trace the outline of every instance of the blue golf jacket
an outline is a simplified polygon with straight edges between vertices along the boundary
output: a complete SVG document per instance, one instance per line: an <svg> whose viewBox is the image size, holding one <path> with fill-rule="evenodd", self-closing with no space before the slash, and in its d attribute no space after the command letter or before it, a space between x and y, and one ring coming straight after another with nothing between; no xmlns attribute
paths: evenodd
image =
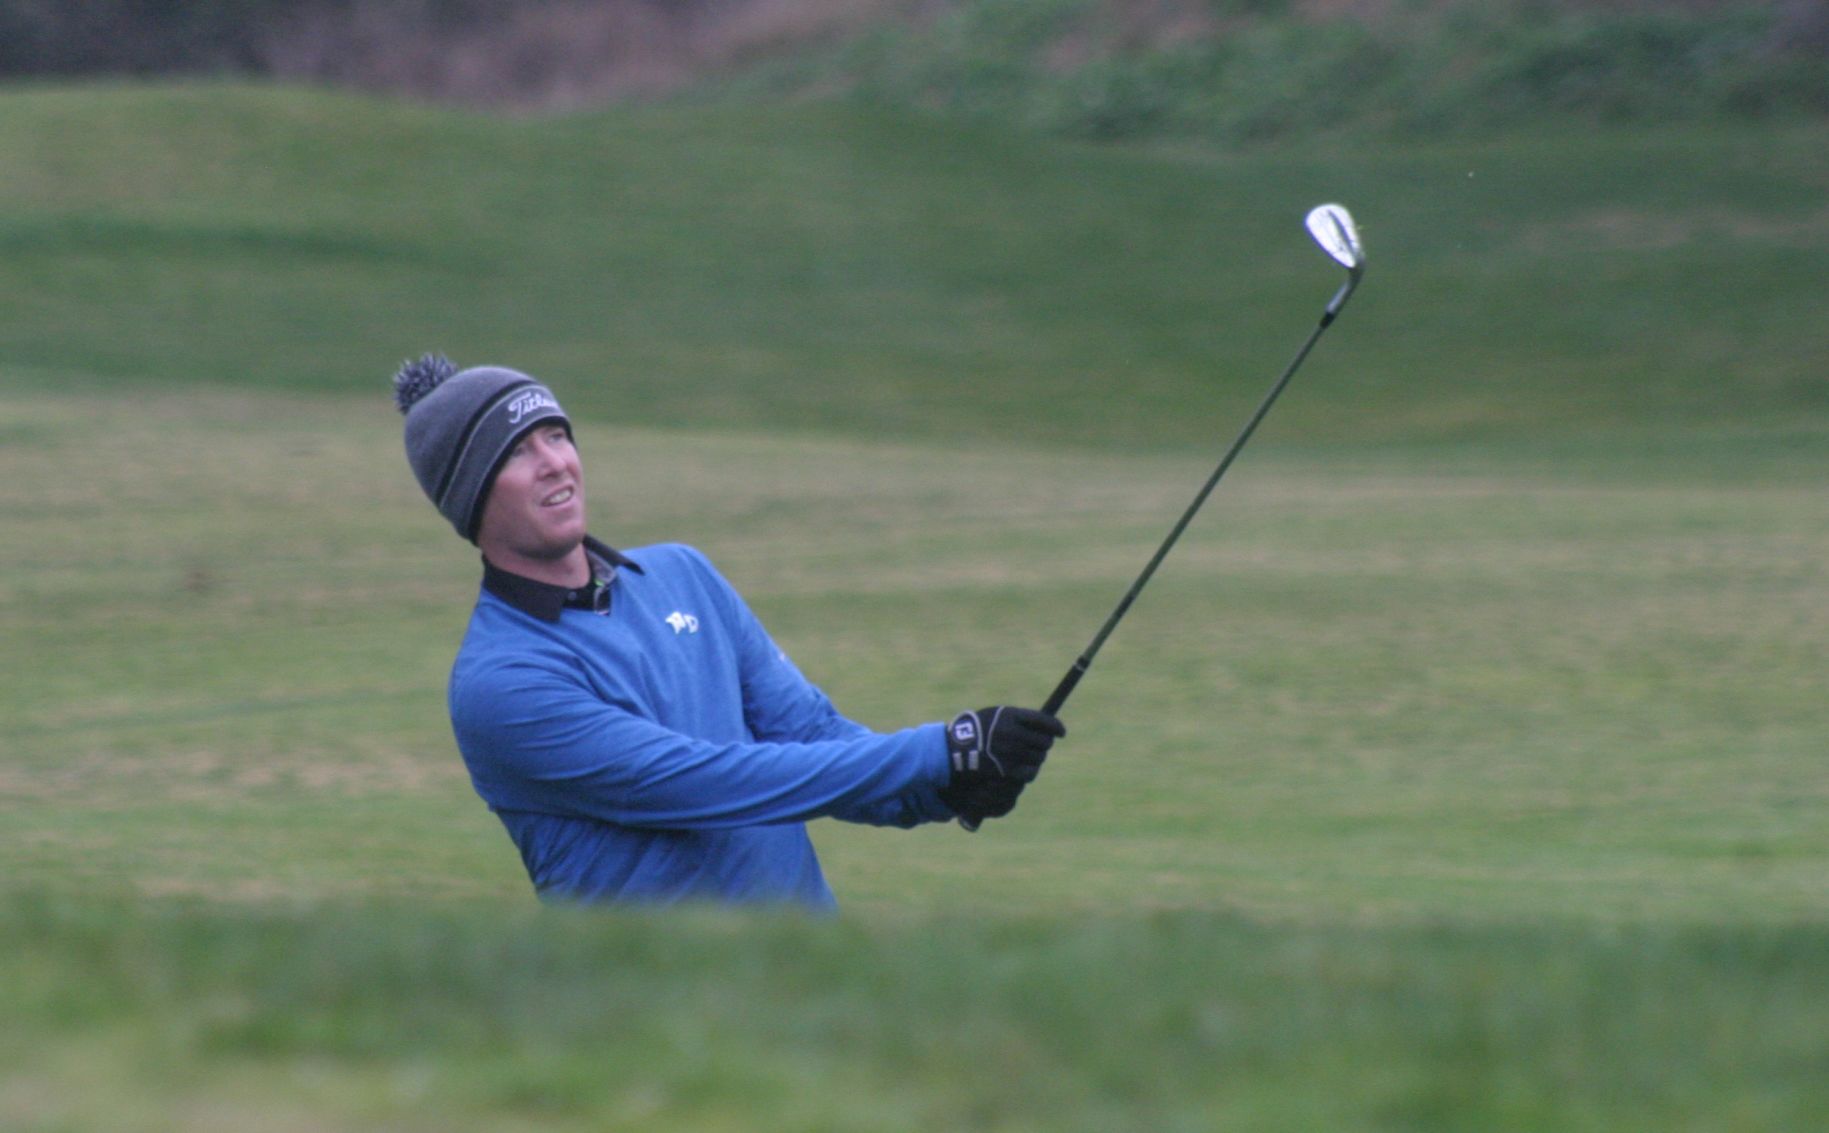
<svg viewBox="0 0 1829 1133"><path fill-rule="evenodd" d="M824 910L835 905L804 824L819 816L900 828L954 817L936 793L949 779L949 758L940 722L881 735L843 717L775 644L738 594L698 550L663 544L623 555L593 539L586 541L600 584L583 592L549 586L489 567L449 682L449 706L456 739L477 792L504 824L542 898L589 901L792 903Z"/></svg>

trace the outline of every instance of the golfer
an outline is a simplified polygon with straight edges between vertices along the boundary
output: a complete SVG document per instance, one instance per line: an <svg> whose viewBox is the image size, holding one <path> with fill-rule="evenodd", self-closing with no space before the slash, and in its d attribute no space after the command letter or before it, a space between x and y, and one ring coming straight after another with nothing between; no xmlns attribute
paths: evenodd
<svg viewBox="0 0 1829 1133"><path fill-rule="evenodd" d="M699 551L672 543L620 552L587 534L585 485L570 422L549 388L523 373L493 366L459 370L443 357L428 355L399 369L393 381L411 470L438 511L483 554L481 590L451 673L447 696L455 737L477 792L508 830L538 894L554 901L661 903L708 901L835 907L804 823L818 817L902 828L959 817L974 821L1007 815L1065 728L1052 715L999 706L883 735L844 718L773 642L739 595Z"/></svg>

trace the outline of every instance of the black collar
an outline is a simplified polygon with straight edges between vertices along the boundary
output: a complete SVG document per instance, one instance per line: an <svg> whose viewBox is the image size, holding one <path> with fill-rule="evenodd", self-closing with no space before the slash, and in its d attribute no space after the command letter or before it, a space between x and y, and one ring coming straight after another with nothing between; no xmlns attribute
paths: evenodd
<svg viewBox="0 0 1829 1133"><path fill-rule="evenodd" d="M592 581L580 588L569 588L545 583L499 568L485 558L483 584L486 590L526 614L548 622L557 622L564 608L588 609L608 614L611 593L610 586L620 568L626 567L640 574L643 570L635 561L587 535L584 541L592 572Z"/></svg>

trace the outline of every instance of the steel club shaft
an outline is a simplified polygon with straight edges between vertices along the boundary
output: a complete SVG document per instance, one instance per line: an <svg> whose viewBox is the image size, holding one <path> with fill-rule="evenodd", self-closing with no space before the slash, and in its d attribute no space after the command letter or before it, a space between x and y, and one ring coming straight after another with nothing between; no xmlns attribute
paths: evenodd
<svg viewBox="0 0 1829 1133"><path fill-rule="evenodd" d="M1076 659L1045 702L1042 711L1057 716L1103 646L1238 455L1322 335L1333 322L1358 285L1364 269L1364 255L1353 220L1345 208L1335 203L1312 208L1304 220L1309 232L1326 253L1348 271L1348 279L1331 298L1313 330L1254 411L1217 466L1083 652ZM959 822L968 832L977 830L982 821L975 815L960 815Z"/></svg>

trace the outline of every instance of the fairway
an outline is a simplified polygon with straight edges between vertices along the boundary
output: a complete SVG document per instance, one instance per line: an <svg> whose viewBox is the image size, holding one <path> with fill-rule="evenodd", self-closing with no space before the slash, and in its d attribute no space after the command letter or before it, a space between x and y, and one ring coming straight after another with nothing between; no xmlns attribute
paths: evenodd
<svg viewBox="0 0 1829 1133"><path fill-rule="evenodd" d="M861 1012L898 981L935 998L895 1009L938 1024L934 1004L1029 1050L1020 1089L1095 1065L1106 996L1137 997L1112 1022L1141 1043L1178 997L1222 1014L1184 1022L1226 1050L1224 1012L1317 1012L1248 1041L1264 1072L1211 1080L1184 1050L1160 1099L1122 1112L1307 1114L1327 1124L1382 1098L1399 1109L1442 1087L1432 1043L1397 1039L1407 1020L1463 1029L1463 1007L1529 1014L1545 963L1601 1001L1637 1054L1605 1054L1603 1078L1657 1056L1729 1079L1709 1100L1647 1087L1627 1109L1738 1103L1737 1074L1804 1087L1762 1060L1823 1056L1822 1018L1753 992L1755 971L1817 996L1829 974L1821 925L1829 914L1821 743L1829 517L1810 438L1751 457L1736 434L1686 438L1682 461L1595 449L1554 453L1266 446L1242 465L1101 658L1068 715L1074 731L1016 817L972 838L949 826L897 835L821 824L817 838L852 929L757 922L538 919L511 847L465 782L442 716L443 675L475 581L474 559L424 505L399 465L397 425L384 399L312 399L207 389L112 397L11 393L0 406L8 655L5 873L17 955L51 987L15 1006L55 1024L49 1058L14 1047L12 1114L70 1114L75 1128L175 1128L195 1101L254 1088L302 1114L327 1107L355 1126L425 1105L399 1074L454 1086L489 1048L414 1038L384 1020L392 965L407 964L431 1027L501 1027L527 1078L472 1080L439 1127L482 1129L556 1090L558 1129L644 1097L689 1128L732 1105L721 1088L671 1080L673 1026L726 1026L710 1058L746 1097L860 1072L903 1080L886 1049L840 1068L805 1006L773 1002L775 979L831 980L836 1011ZM623 545L686 538L714 553L800 664L861 720L892 728L989 696L1040 695L1205 472L1198 458L978 450L589 426L582 442L604 531ZM526 995L634 996L625 959L600 968L598 948L636 949L642 978L682 988L715 969L730 1000L648 1005L657 1033L565 1029L587 1050L652 1063L587 1089L576 1059L546 1060L543 1041L460 988L498 973ZM1522 1033L1500 1023L1491 1064L1552 1113L1622 1113L1580 1090L1551 1106L1532 1027L1582 1048L1602 1040L1561 1000ZM803 1020L815 1066L750 1060L748 1009ZM969 964L936 930L1033 972L1008 985L952 985L918 965ZM1771 1022L1728 1062L1654 1031L1664 1010L1692 1029ZM1056 997L1085 979L1090 999L1063 1008L1078 1037L1058 1047L1023 996ZM765 1129L822 1119L857 1128L903 1128L833 1103L823 1119L782 1098ZM73 1088L58 1053L100 1061L105 1089L56 1105L32 1098ZM1036 1128L1097 1128L1098 1090L1046 1107ZM1306 1110L1286 1077L1328 1058L1339 1098ZM99 1017L54 1007L91 979L127 982ZM314 1050L328 1059L323 1097L283 1070ZM980 1096L969 1078L915 1107L942 1116ZM1494 1113L1479 1090L1440 1102L1461 1115ZM127 1097L151 1097L154 1119L115 1125ZM1313 1030L1339 1010L1366 1013L1366 1025ZM147 1068L176 1057L191 1069L155 1084ZM1390 978L1420 1000L1378 1007ZM116 1039L98 1051L81 1018L98 1019ZM328 1036L379 1025L375 1046ZM1821 1101L1820 1080L1777 1111ZM1758 999L1702 994L1716 980ZM1107 1066L1130 1090L1144 1069ZM913 972L883 952L914 947Z"/></svg>
<svg viewBox="0 0 1829 1133"><path fill-rule="evenodd" d="M870 110L692 108L519 122L304 92L206 87L9 92L0 106L0 440L0 1128L27 1130L1271 1130L1804 1129L1829 1107L1829 522L1822 129L1805 127L1226 156L1069 146ZM691 542L718 563L800 667L852 717L882 730L1046 695L1160 540L1339 280L1299 228L1306 206L1338 196L1355 209L1371 258L1366 284L1101 654L1065 712L1070 734L1010 820L896 832L814 824L839 918L542 909L505 834L472 791L449 733L444 681L480 575L476 556L428 506L407 469L386 379L402 356L433 348L547 375L576 417L596 534L619 547ZM518 173L463 179L421 203L419 179L506 153Z"/></svg>
<svg viewBox="0 0 1829 1133"><path fill-rule="evenodd" d="M1659 917L1781 921L1829 914L1820 743L1829 723L1819 684L1829 632L1829 511L1810 446L1735 468L1744 441L1696 436L1678 465L1594 452L1555 460L1421 448L1252 451L1102 655L1069 712L1074 735L1017 820L986 832L1005 868L973 876L987 845L946 828L893 836L828 824L819 837L849 907L943 911L967 902L1032 913L1194 907L1300 919ZM478 574L473 554L428 511L403 470L392 409L381 399L294 400L223 390L104 397L8 396L3 461L9 729L19 746L6 771L16 807L4 873L17 884L203 896L522 895L518 861L464 780L443 716L443 680ZM599 428L581 436L601 531L620 546L686 540L714 555L803 668L861 721L888 729L942 716L977 699L1039 699L1089 635L1207 470L1197 458L967 449ZM1317 362L1315 398L1340 379Z"/></svg>

